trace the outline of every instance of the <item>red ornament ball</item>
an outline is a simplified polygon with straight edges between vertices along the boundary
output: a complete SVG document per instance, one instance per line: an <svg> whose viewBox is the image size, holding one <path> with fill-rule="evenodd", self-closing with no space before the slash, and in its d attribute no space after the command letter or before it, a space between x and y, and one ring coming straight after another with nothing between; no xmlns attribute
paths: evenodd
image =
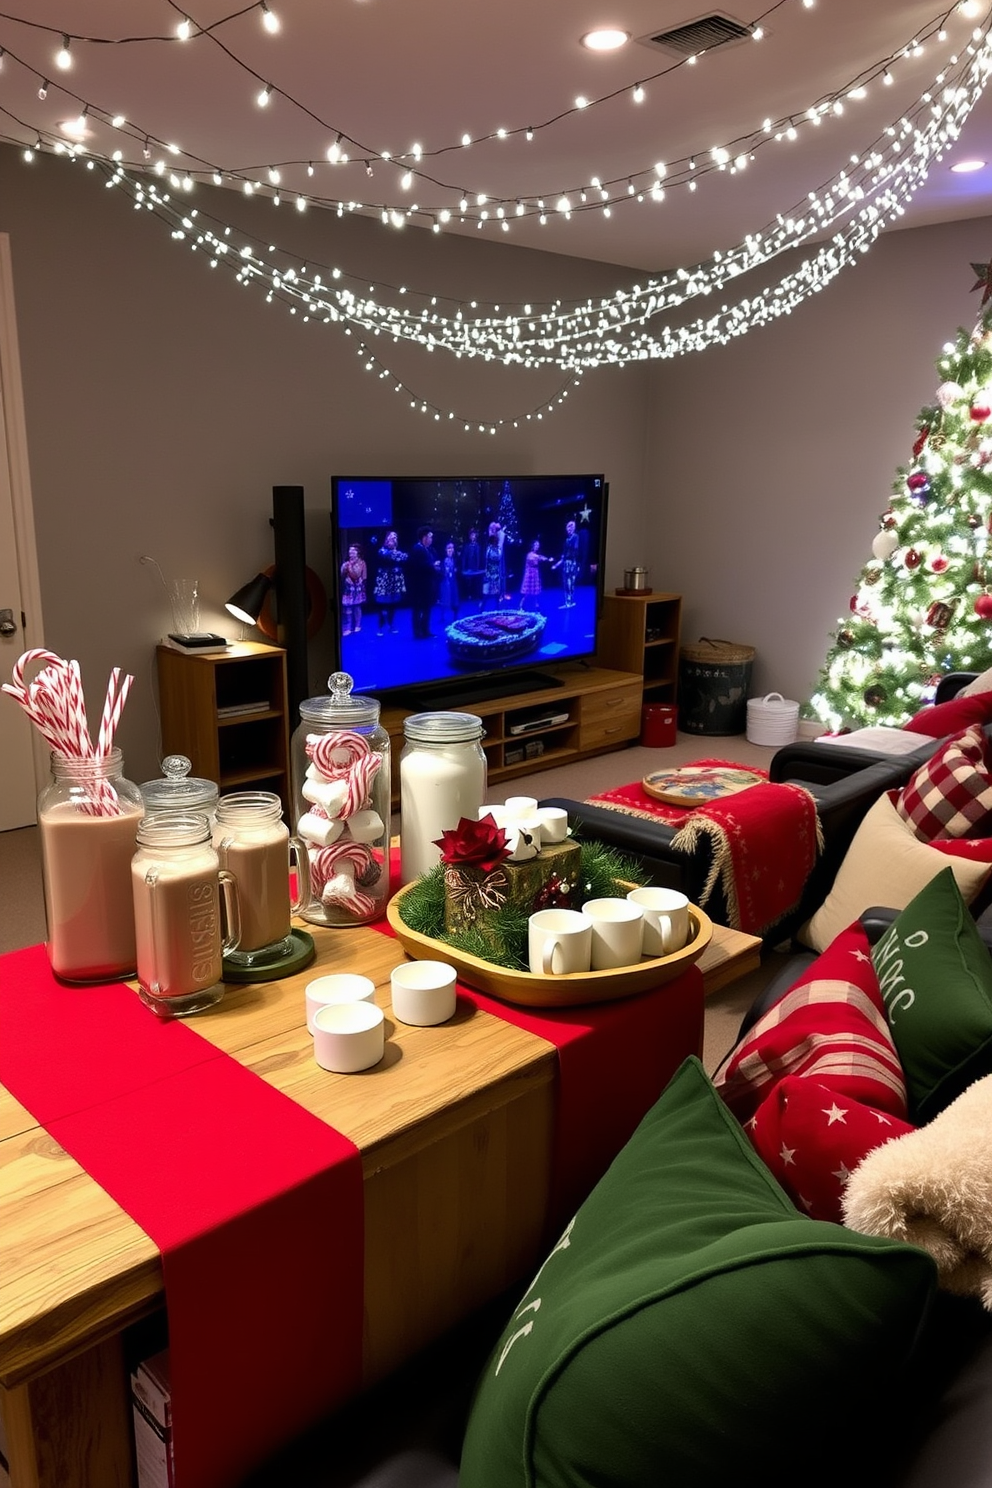
<svg viewBox="0 0 992 1488"><path fill-rule="evenodd" d="M983 422L989 419L992 414L992 406L986 399L977 399L970 407L969 411L971 420L975 422Z"/></svg>
<svg viewBox="0 0 992 1488"><path fill-rule="evenodd" d="M919 566L922 560L922 555L914 548L909 548L904 556L904 563L907 569L914 569Z"/></svg>
<svg viewBox="0 0 992 1488"><path fill-rule="evenodd" d="M982 619L992 619L992 594L985 593L978 596L974 604L975 613Z"/></svg>

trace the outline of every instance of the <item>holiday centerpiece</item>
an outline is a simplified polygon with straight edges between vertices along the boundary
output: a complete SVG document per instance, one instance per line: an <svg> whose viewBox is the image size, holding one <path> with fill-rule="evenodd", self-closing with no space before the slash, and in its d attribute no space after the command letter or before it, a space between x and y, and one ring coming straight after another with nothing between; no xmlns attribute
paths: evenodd
<svg viewBox="0 0 992 1488"><path fill-rule="evenodd" d="M443 857L437 865L400 891L389 906L390 922L411 955L444 954L445 946L494 972L499 968L528 975L527 941L528 916L539 909L553 907L580 908L588 899L624 895L630 887L644 883L645 875L636 861L599 842L541 842L538 821L524 826L510 819L497 823L500 807L484 810L478 820L463 818L437 841Z"/></svg>
<svg viewBox="0 0 992 1488"><path fill-rule="evenodd" d="M644 883L646 876L636 861L599 842L544 843L521 863L511 856L529 846L518 839L537 835L512 823L464 819L438 839L443 861L396 893L386 908L389 925L407 954L415 959L440 959L454 966L460 982L478 991L527 1008L566 1007L609 1001L651 991L680 975L704 953L713 933L712 923L699 907L690 907L690 938L681 949L663 957L643 957L638 963L605 971L574 972L566 976L545 976L529 971L527 951L528 919L535 909L554 907L581 909L589 899L624 898L631 888ZM544 858L544 878L532 878Z"/></svg>
<svg viewBox="0 0 992 1488"><path fill-rule="evenodd" d="M491 812L475 820L462 817L455 829L445 830L435 844L441 849L445 898L445 927L449 934L482 927L505 905L527 916L544 907L572 907L579 882L581 851L573 840L543 842L539 818L530 823L499 825Z"/></svg>

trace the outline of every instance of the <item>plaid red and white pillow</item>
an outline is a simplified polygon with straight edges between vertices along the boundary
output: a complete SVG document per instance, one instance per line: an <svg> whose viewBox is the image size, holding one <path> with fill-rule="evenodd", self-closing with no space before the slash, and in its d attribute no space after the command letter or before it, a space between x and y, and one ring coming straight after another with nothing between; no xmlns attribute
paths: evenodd
<svg viewBox="0 0 992 1488"><path fill-rule="evenodd" d="M962 733L941 745L933 755L919 767L896 798L896 809L919 840L929 843L940 839L984 837L992 833L992 749L981 725L973 724Z"/></svg>
<svg viewBox="0 0 992 1488"><path fill-rule="evenodd" d="M739 1044L714 1083L730 1110L745 1123L777 1083L788 1075L806 1076L827 1085L840 1097L853 1098L903 1119L907 1112L905 1080L887 1020L867 937L860 922L855 921L829 945L794 986L761 1017Z"/></svg>
<svg viewBox="0 0 992 1488"><path fill-rule="evenodd" d="M789 1075L777 1083L745 1127L755 1149L795 1204L812 1218L843 1223L842 1201L848 1178L865 1156L883 1143L913 1130L910 1124L891 1113L838 1094L835 1089L816 1080Z"/></svg>

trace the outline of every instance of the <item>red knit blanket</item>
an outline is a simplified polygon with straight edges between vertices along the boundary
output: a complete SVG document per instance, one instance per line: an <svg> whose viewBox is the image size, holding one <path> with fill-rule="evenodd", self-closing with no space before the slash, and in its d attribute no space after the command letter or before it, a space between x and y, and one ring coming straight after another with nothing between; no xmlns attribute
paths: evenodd
<svg viewBox="0 0 992 1488"><path fill-rule="evenodd" d="M813 796L795 784L774 784L764 781L730 796L692 808L676 807L661 802L646 793L638 781L589 798L590 804L665 823L677 829L671 845L676 852L691 854L705 838L712 847L712 865L700 901L704 909L717 883L722 888L730 927L752 934L760 935L796 906L823 841ZM707 766L728 765L727 761L703 760L694 763Z"/></svg>

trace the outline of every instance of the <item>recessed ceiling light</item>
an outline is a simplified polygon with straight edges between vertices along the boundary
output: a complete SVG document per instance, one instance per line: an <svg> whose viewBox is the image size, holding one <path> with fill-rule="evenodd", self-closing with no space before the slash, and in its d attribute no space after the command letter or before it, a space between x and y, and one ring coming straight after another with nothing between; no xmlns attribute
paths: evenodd
<svg viewBox="0 0 992 1488"><path fill-rule="evenodd" d="M591 50L598 51L611 51L619 49L630 40L630 33L616 28L604 27L586 33L581 39L582 45Z"/></svg>
<svg viewBox="0 0 992 1488"><path fill-rule="evenodd" d="M984 168L986 164L985 160L973 159L968 159L956 163L950 167L952 172L963 174L972 173L980 170Z"/></svg>
<svg viewBox="0 0 992 1488"><path fill-rule="evenodd" d="M58 121L57 126L61 133L72 139L78 140L90 137L91 132L88 127L86 116L82 114L71 120Z"/></svg>

